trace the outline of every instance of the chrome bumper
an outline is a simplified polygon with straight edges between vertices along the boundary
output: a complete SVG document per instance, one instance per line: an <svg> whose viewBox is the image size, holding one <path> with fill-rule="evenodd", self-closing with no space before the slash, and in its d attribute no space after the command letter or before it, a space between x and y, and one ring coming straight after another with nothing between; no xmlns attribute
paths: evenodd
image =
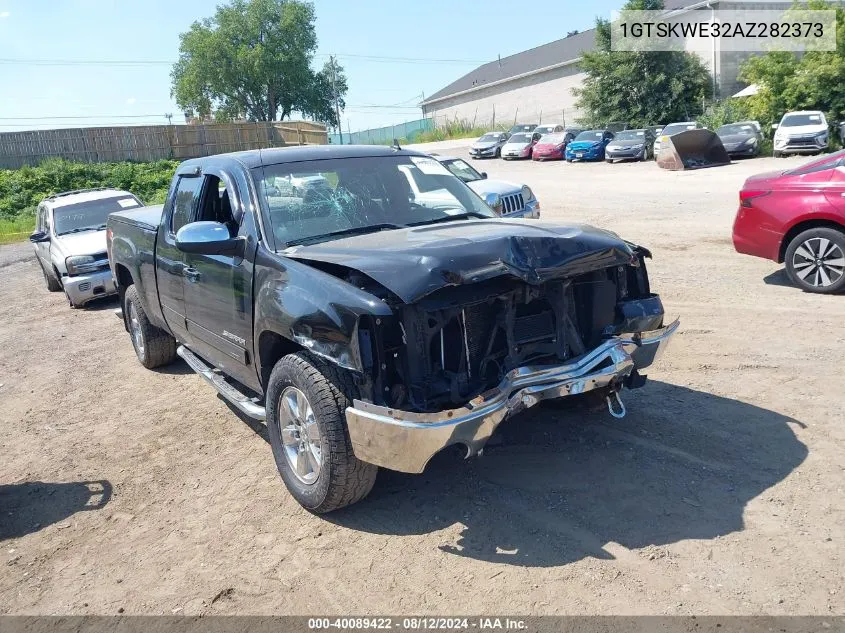
<svg viewBox="0 0 845 633"><path fill-rule="evenodd" d="M110 268L93 273L70 276L63 276L62 281L63 287L74 306L80 306L92 300L116 293L115 283Z"/></svg>
<svg viewBox="0 0 845 633"><path fill-rule="evenodd" d="M644 369L654 362L664 350L680 323L676 320L669 325L653 331L612 337L591 351L562 365L520 367L509 372L498 386L474 398L463 407L434 413L413 413L354 400L353 406L346 409L346 420L355 455L360 460L393 470L412 473L421 473L430 459L445 447L457 444L467 446L468 457L479 452L500 423L509 416L532 406L543 400L580 394L618 383L635 369Z"/></svg>

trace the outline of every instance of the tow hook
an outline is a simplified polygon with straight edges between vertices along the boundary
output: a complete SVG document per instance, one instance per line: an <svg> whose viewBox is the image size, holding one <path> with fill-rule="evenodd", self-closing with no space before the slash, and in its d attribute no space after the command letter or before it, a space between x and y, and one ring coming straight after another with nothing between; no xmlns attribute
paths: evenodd
<svg viewBox="0 0 845 633"><path fill-rule="evenodd" d="M624 418L626 414L626 409L619 395L619 391L613 390L606 398L608 409L611 416L618 419ZM617 408L614 408L615 404Z"/></svg>

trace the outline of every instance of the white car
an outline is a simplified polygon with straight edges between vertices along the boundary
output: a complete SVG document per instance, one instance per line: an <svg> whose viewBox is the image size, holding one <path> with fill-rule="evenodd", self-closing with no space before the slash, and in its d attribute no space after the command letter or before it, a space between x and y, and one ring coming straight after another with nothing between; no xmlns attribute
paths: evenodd
<svg viewBox="0 0 845 633"><path fill-rule="evenodd" d="M53 292L64 291L71 308L79 307L92 300L115 293L116 289L109 265L106 242L106 224L109 213L145 206L130 192L114 189L89 189L56 194L45 199L38 206L36 214L36 229L30 237L48 289Z"/></svg>
<svg viewBox="0 0 845 633"><path fill-rule="evenodd" d="M797 111L785 113L779 124L772 125L775 130L773 155L777 157L787 154L812 153L818 153L827 149L829 142L829 128L824 114L820 111Z"/></svg>
<svg viewBox="0 0 845 633"><path fill-rule="evenodd" d="M518 133L511 136L501 149L501 158L505 160L531 158L532 150L534 143L541 137L531 133Z"/></svg>
<svg viewBox="0 0 845 633"><path fill-rule="evenodd" d="M540 215L540 204L533 192L527 185L518 184L505 181L488 179L486 172L479 172L463 159L435 154L430 154L451 173L463 181L497 212L501 217L517 217L539 219Z"/></svg>

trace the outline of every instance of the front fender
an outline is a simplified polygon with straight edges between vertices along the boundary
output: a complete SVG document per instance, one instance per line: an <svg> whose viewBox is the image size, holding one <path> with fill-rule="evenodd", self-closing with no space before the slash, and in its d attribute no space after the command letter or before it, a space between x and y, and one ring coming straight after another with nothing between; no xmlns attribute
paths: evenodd
<svg viewBox="0 0 845 633"><path fill-rule="evenodd" d="M332 275L305 264L262 250L256 261L255 340L259 341L262 333L270 331L344 368L359 372L364 371L358 339L359 324L362 317L385 318L392 316L393 312L384 302L370 294ZM259 374L263 374L264 368L259 366Z"/></svg>

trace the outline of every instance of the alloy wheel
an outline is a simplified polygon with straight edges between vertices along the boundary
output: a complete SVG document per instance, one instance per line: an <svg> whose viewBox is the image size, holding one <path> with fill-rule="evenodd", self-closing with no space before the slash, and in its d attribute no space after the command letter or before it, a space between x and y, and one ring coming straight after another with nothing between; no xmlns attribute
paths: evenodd
<svg viewBox="0 0 845 633"><path fill-rule="evenodd" d="M808 285L819 288L827 287L837 282L845 272L845 254L839 245L824 237L814 237L808 239L798 246L792 257L792 265L796 276Z"/></svg>
<svg viewBox="0 0 845 633"><path fill-rule="evenodd" d="M294 386L289 386L284 389L279 400L279 418L283 446L286 459L297 479L306 484L313 484L318 479L322 465L322 445L320 431L312 408L304 392Z"/></svg>

